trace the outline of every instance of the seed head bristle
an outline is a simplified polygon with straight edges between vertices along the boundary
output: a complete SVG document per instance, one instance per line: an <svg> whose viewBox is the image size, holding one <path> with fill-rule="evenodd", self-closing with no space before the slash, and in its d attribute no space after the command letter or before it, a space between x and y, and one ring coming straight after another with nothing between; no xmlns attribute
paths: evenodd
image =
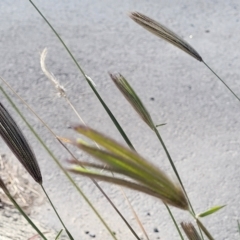
<svg viewBox="0 0 240 240"><path fill-rule="evenodd" d="M8 146L12 151L28 172L34 179L34 180L40 184L42 184L42 179L41 172L39 167L35 156L28 143L23 134L11 116L1 103L0 104L0 134L1 136Z"/></svg>
<svg viewBox="0 0 240 240"><path fill-rule="evenodd" d="M196 59L201 62L203 61L202 58L197 51L184 40L172 31L158 22L138 12L131 12L129 15L130 18L143 27L147 30L154 34L170 43L184 51Z"/></svg>

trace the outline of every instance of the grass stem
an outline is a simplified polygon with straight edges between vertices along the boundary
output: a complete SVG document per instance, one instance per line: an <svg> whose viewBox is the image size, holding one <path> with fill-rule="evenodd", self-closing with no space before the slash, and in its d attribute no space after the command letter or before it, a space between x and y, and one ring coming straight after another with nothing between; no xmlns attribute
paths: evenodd
<svg viewBox="0 0 240 240"><path fill-rule="evenodd" d="M8 197L14 205L22 215L27 221L36 231L44 240L48 240L47 239L43 234L31 220L27 215L18 204L10 194L9 192L5 192Z"/></svg>
<svg viewBox="0 0 240 240"><path fill-rule="evenodd" d="M67 234L71 240L75 240L74 239L71 234L68 230L61 218L56 209L50 198L47 193L43 185L41 183L41 187L43 191L48 199L48 200L52 207L59 220L64 228Z"/></svg>
<svg viewBox="0 0 240 240"><path fill-rule="evenodd" d="M207 68L222 82L225 86L235 97L239 102L240 100L240 99L233 91L224 81L223 79L219 77L215 71L211 68L210 67L210 66L203 61L202 61Z"/></svg>
<svg viewBox="0 0 240 240"><path fill-rule="evenodd" d="M181 239L184 240L184 238L177 223L176 222L176 221L169 207L168 207L169 206L165 204L166 209L167 208L168 212L172 219L172 221L173 221L176 228L178 232Z"/></svg>

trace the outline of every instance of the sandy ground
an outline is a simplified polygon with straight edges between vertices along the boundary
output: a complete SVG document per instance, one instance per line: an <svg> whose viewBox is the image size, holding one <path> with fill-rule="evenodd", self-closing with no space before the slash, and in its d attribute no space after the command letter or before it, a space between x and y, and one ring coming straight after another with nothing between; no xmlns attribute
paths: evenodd
<svg viewBox="0 0 240 240"><path fill-rule="evenodd" d="M126 14L130 11L139 11L157 20L179 34L195 48L203 58L231 87L240 96L239 72L240 66L239 55L240 37L239 32L240 8L238 0L212 1L187 0L139 1L135 0L71 1L34 1L60 34L86 73L94 80L97 89L124 128L136 149L145 157L173 175L165 154L155 136L136 114L118 91L109 78L108 71L122 73L130 82L150 112L156 124L167 123L161 130L162 136L175 162L196 212L204 211L212 206L226 204L225 208L216 214L203 220L205 224L216 239L238 239L237 221L240 217L240 171L239 152L240 104L204 65L178 49L152 35L133 22ZM70 124L79 122L77 118L65 102L57 97L51 82L41 72L39 61L40 53L46 46L49 51L47 66L66 88L69 97L85 121L91 126L123 142L121 137L86 83L83 77L52 32L28 1L15 1L5 0L0 2L0 36L1 56L0 73L58 135L72 137L77 136L68 128ZM23 130L36 154L43 174L44 185L75 239L111 239L107 231L84 200L77 193L1 94L1 101L9 110ZM127 195L148 233L151 239L179 239L176 231L164 207L159 200L126 189ZM78 176L74 176L82 190L91 200L119 239L135 239L102 195L89 180ZM32 125L63 164L69 156L41 124L15 97L16 102ZM118 187L100 183L105 190L139 235L143 235ZM49 229L59 230L61 226L47 203L32 208L32 217ZM189 215L176 209L172 209L178 222L192 220ZM6 145L1 140L0 145L1 154L12 155ZM14 227L1 231L1 235L10 230L14 240L19 235ZM6 226L15 226L14 221L9 217L10 223ZM75 150L81 158L88 158ZM0 210L1 220L4 210Z"/></svg>

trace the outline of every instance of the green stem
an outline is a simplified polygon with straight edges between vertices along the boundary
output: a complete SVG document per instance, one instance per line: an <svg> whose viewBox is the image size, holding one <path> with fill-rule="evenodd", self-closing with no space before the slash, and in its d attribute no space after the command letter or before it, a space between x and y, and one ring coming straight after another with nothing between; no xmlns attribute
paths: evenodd
<svg viewBox="0 0 240 240"><path fill-rule="evenodd" d="M214 239L207 229L206 228L201 222L200 220L196 218L196 220L197 224L204 233L208 238L210 240L214 240Z"/></svg>
<svg viewBox="0 0 240 240"><path fill-rule="evenodd" d="M189 205L194 216L195 216L195 213L193 208L189 199L186 191L180 177L173 161L169 153L163 140L162 139L162 138L156 127L155 126L154 131L156 134L166 154L168 158L172 168L182 188L187 198Z"/></svg>
<svg viewBox="0 0 240 240"><path fill-rule="evenodd" d="M64 228L68 235L71 240L75 240L74 239L70 233L62 220L57 211L55 207L44 188L43 185L41 185L42 189L44 192L53 209L59 220Z"/></svg>
<svg viewBox="0 0 240 240"><path fill-rule="evenodd" d="M62 39L50 23L37 7L31 0L29 0L29 1L41 16L48 25L52 30L55 34L56 36L62 44L80 71L97 97L98 99L101 103L107 113L122 136L127 143L129 147L131 147L133 150L133 147L130 141L122 128L110 110L100 96L98 92L91 82L88 78L87 76L69 49Z"/></svg>
<svg viewBox="0 0 240 240"><path fill-rule="evenodd" d="M62 228L59 233L57 235L55 239L56 240L59 238L63 230Z"/></svg>
<svg viewBox="0 0 240 240"><path fill-rule="evenodd" d="M181 186L185 194L190 207L190 210L189 211L191 215L195 218L195 214L196 215L189 198L182 182L177 170L173 161L170 155L162 138L156 127L155 126L154 131L158 138L168 158L171 166ZM204 239L204 237L203 237L201 229L199 228L202 239Z"/></svg>
<svg viewBox="0 0 240 240"><path fill-rule="evenodd" d="M169 207L165 204L165 206L167 209L172 219L172 221L173 221L176 228L178 232L181 239L184 240L183 236L179 228L177 223L176 222L174 217Z"/></svg>
<svg viewBox="0 0 240 240"><path fill-rule="evenodd" d="M15 200L13 198L10 194L7 194L7 195L11 201L14 205L19 211L28 222L37 232L44 240L48 240L47 239L43 234L36 226L31 220L25 213Z"/></svg>
<svg viewBox="0 0 240 240"><path fill-rule="evenodd" d="M235 97L239 102L240 100L240 99L233 91L223 80L223 79L220 78L212 68L211 69L209 65L207 65L203 60L204 65L219 79L225 86Z"/></svg>
<svg viewBox="0 0 240 240"><path fill-rule="evenodd" d="M60 168L71 183L76 189L77 191L84 199L94 212L106 228L109 232L112 237L116 240L118 240L117 239L108 226L104 220L98 212L94 207L90 201L81 190L69 174L61 164L52 152L46 145L44 142L35 131L25 118L21 113L19 109L16 106L8 95L0 85L0 89L10 103L22 119L23 120L34 135L44 148L53 159L59 168Z"/></svg>

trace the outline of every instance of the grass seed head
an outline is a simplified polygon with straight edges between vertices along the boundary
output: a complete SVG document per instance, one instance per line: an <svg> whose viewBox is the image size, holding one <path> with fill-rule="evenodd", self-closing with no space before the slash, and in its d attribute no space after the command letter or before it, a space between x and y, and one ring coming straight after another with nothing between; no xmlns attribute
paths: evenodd
<svg viewBox="0 0 240 240"><path fill-rule="evenodd" d="M156 128L155 127L150 115L138 96L130 85L127 81L121 74L115 75L114 75L110 73L109 75L115 84L124 96L132 106L137 112L144 122L152 129Z"/></svg>
<svg viewBox="0 0 240 240"><path fill-rule="evenodd" d="M34 179L34 180L40 184L42 184L42 178L40 169L35 156L28 143L23 134L11 116L1 103L0 104L0 134L3 139L18 159L28 172Z"/></svg>
<svg viewBox="0 0 240 240"><path fill-rule="evenodd" d="M203 61L202 58L196 50L192 47L184 40L166 27L152 19L138 12L132 12L129 14L130 18L143 27L147 30L154 34L170 43L184 51L199 61Z"/></svg>
<svg viewBox="0 0 240 240"><path fill-rule="evenodd" d="M199 235L197 231L193 225L192 223L181 222L181 225L183 229L189 240L200 240L202 239Z"/></svg>

